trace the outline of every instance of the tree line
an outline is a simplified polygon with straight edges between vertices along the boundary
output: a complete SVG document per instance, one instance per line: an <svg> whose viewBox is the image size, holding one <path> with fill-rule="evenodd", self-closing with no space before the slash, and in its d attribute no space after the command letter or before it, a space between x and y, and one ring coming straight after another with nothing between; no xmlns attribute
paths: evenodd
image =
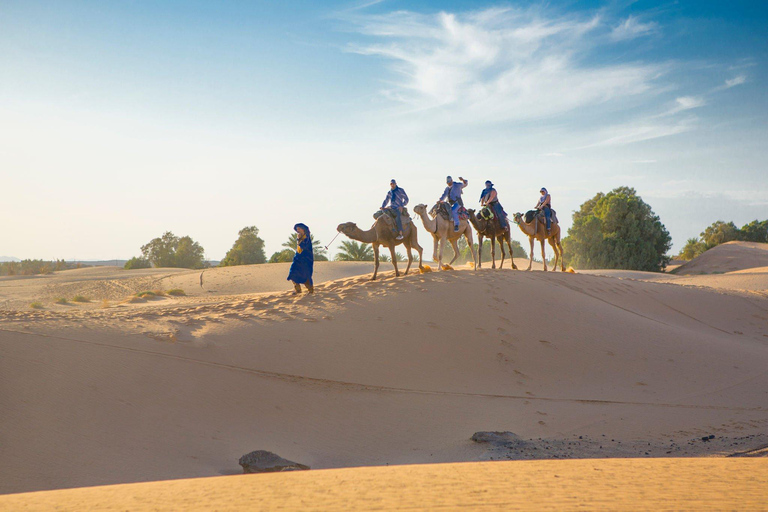
<svg viewBox="0 0 768 512"><path fill-rule="evenodd" d="M704 252L718 245L732 241L746 241L764 243L768 243L768 220L759 221L755 220L739 228L732 222L726 222L719 220L709 226L702 232L698 238L689 238L677 258L681 260L688 261L698 256Z"/></svg>

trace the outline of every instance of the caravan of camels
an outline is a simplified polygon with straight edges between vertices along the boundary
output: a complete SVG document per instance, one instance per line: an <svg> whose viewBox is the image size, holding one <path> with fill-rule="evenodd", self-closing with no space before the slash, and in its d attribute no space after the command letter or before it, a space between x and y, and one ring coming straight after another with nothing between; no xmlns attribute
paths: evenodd
<svg viewBox="0 0 768 512"><path fill-rule="evenodd" d="M428 213L426 204L418 204L413 209L433 239L433 260L437 262L439 270L449 270L460 254L458 243L463 236L472 255L472 268L477 269L482 267L482 251L484 239L490 239L492 268L496 268L496 241L502 251L499 269L503 267L506 256L504 244L508 247L512 268L517 269L512 256L510 225L492 182L487 180L480 198L481 210L465 209L462 197L463 191L469 181L461 177L456 182L448 175L444 192ZM364 231L353 222L342 223L336 229L351 239L372 245L374 254L374 273L372 279L376 279L380 261L380 247L388 247L396 275L400 275L395 249L400 244L405 245L408 264L405 271L407 275L413 262L412 248L419 254L419 272L429 272L431 268L423 265L423 248L418 244L417 229L406 208L409 201L404 189L398 186L393 178L390 183L390 189L380 209L374 215L375 222L369 230ZM546 271L545 241L549 243L555 254L554 267L565 271L560 229L555 212L551 207L551 197L546 188L542 188L535 208L525 213L515 213L512 220L528 238L530 245L528 271L532 267L534 241L540 241L542 260ZM453 250L453 258L446 264L442 263L446 243L450 243ZM473 228L478 232L477 254L474 247Z"/></svg>

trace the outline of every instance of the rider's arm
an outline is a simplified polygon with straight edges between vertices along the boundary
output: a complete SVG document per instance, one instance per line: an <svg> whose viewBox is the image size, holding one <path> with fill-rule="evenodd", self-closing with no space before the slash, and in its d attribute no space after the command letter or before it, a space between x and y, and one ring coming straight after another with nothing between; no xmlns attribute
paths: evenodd
<svg viewBox="0 0 768 512"><path fill-rule="evenodd" d="M468 180L461 178L460 178L463 184L462 185L462 189L466 187L468 184Z"/></svg>
<svg viewBox="0 0 768 512"><path fill-rule="evenodd" d="M488 204L492 202L497 199L497 193L495 190L491 190L489 194L486 197L486 204Z"/></svg>
<svg viewBox="0 0 768 512"><path fill-rule="evenodd" d="M405 207L409 203L409 199L407 194L404 189L401 189L402 193L404 198L402 206Z"/></svg>
<svg viewBox="0 0 768 512"><path fill-rule="evenodd" d="M541 206L542 207L546 206L550 206L551 198L550 194L548 193L547 193L544 200L542 201Z"/></svg>
<svg viewBox="0 0 768 512"><path fill-rule="evenodd" d="M449 195L450 191L450 187L446 187L445 191L439 199L438 201L444 201Z"/></svg>
<svg viewBox="0 0 768 512"><path fill-rule="evenodd" d="M384 201L382 204L381 208L384 209L390 200L392 196L392 191L389 191L386 196Z"/></svg>

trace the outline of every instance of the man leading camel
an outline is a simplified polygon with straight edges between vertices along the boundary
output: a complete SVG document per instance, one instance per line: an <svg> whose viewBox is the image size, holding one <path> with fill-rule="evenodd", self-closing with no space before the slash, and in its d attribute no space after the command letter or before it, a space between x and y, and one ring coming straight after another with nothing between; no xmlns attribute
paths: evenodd
<svg viewBox="0 0 768 512"><path fill-rule="evenodd" d="M453 181L451 175L446 178L447 187L438 201L444 201L446 198L451 206L451 214L454 225L454 232L459 232L459 227L460 221L458 211L463 206L462 193L463 189L468 185L468 181L461 177L459 177L460 183Z"/></svg>
<svg viewBox="0 0 768 512"><path fill-rule="evenodd" d="M391 190L387 194L381 208L382 210L386 208L388 203L390 208L395 212L396 224L398 231L396 238L396 240L403 240L403 229L401 215L403 210L401 209L408 205L409 199L404 189L400 188L397 184L395 178L390 181Z"/></svg>
<svg viewBox="0 0 768 512"><path fill-rule="evenodd" d="M501 226L503 230L508 231L509 229L509 224L505 213L498 199L498 195L492 182L489 180L484 183L486 187L481 194L480 201L481 206L487 206L491 208L493 212L498 218Z"/></svg>

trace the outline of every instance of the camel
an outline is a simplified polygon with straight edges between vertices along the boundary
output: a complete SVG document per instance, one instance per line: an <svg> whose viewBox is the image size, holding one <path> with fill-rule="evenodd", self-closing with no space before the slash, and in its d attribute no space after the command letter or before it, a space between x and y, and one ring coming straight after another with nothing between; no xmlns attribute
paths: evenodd
<svg viewBox="0 0 768 512"><path fill-rule="evenodd" d="M525 224L522 213L517 212L514 216L515 223L520 227L521 231L529 237L530 247L529 265L526 270L531 270L533 258L534 239L538 239L541 245L542 257L545 272L547 269L544 241L547 240L555 252L554 270L557 271L558 261L560 262L561 271L565 271L563 256L563 251L560 239L560 228L558 223L552 223L549 236L547 233L546 226L546 222L540 219L535 219L529 224Z"/></svg>
<svg viewBox="0 0 768 512"><path fill-rule="evenodd" d="M427 213L426 205L420 204L414 207L414 212L419 215L425 228L433 237L433 260L438 262L438 267L442 270L451 270L450 265L458 258L459 252L457 243L461 236L465 237L472 254L473 260L473 269L477 269L477 259L473 243L473 237L471 225L465 220L460 221L458 233L454 231L453 221L444 219L441 215L437 214L434 219L430 218ZM442 264L442 259L446 241L450 243L454 252L454 256L447 266ZM440 244L438 253L438 240Z"/></svg>
<svg viewBox="0 0 768 512"><path fill-rule="evenodd" d="M509 250L512 269L518 270L514 262L513 253L511 242L510 230L503 230L497 217L487 220L481 217L477 217L474 209L469 209L470 221L477 232L478 236L478 268L482 268L482 250L484 237L490 238L491 242L492 269L496 269L495 260L495 243L498 238L502 256L499 268L502 269L505 258L504 242L506 241Z"/></svg>
<svg viewBox="0 0 768 512"><path fill-rule="evenodd" d="M401 243L405 245L408 258L408 263L405 273L407 275L413 260L410 248L415 248L419 255L419 270L425 271L422 262L422 248L418 243L417 230L416 225L411 221L407 221L404 217L403 228L403 239L397 240L392 228L383 215L376 220L371 229L363 231L353 222L342 223L337 227L337 231L342 233L351 239L372 244L375 264L372 280L376 280L380 262L379 257L379 246L383 245L389 248L391 255L391 260L395 268L396 276L400 276L395 251L395 247Z"/></svg>

